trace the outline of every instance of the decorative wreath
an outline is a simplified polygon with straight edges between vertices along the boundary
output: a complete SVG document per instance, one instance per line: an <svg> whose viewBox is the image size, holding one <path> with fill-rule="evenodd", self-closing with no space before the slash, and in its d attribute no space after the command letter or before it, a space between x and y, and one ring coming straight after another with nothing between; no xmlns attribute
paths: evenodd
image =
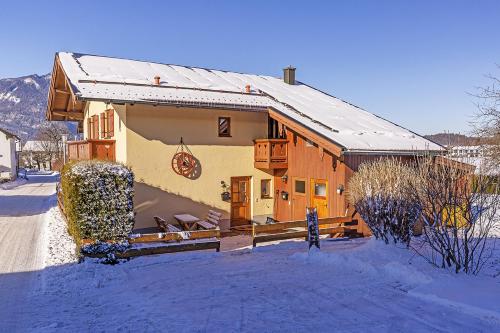
<svg viewBox="0 0 500 333"><path fill-rule="evenodd" d="M172 168L174 172L185 177L187 177L192 174L195 169L196 165L196 159L193 155L189 149L184 143L181 136L180 144L177 150L172 159Z"/></svg>

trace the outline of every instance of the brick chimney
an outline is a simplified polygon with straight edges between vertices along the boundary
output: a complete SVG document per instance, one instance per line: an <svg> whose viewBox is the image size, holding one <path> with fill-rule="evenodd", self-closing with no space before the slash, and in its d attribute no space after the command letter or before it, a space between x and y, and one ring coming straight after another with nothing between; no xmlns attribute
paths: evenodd
<svg viewBox="0 0 500 333"><path fill-rule="evenodd" d="M155 85L160 85L160 76L155 76L154 79Z"/></svg>
<svg viewBox="0 0 500 333"><path fill-rule="evenodd" d="M291 66L289 66L283 69L284 73L284 82L288 84L293 85L295 84L295 72L296 68Z"/></svg>

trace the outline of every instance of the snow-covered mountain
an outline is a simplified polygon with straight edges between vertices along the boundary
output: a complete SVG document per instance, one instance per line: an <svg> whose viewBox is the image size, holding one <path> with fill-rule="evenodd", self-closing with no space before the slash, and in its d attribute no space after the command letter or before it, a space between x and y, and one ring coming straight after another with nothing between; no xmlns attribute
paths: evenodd
<svg viewBox="0 0 500 333"><path fill-rule="evenodd" d="M0 79L0 127L20 136L24 141L33 138L39 127L45 120L45 114L47 103L48 92L50 81L50 74L40 75L36 74L17 78L12 78ZM69 124L70 132L76 132L76 124Z"/></svg>

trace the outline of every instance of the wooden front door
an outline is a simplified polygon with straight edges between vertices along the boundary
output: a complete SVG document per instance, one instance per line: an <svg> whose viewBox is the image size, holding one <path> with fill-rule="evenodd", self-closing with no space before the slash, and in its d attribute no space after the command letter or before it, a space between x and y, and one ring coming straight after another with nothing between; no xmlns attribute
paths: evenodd
<svg viewBox="0 0 500 333"><path fill-rule="evenodd" d="M293 177L292 182L292 220L306 220L306 207L308 206L307 197L307 182L306 178Z"/></svg>
<svg viewBox="0 0 500 333"><path fill-rule="evenodd" d="M319 179L311 179L310 184L310 190L311 206L317 208L318 218L324 218L328 217L328 184L327 180Z"/></svg>
<svg viewBox="0 0 500 333"><path fill-rule="evenodd" d="M251 216L251 204L250 177L244 176L246 177L231 177L231 226L236 226L250 224Z"/></svg>

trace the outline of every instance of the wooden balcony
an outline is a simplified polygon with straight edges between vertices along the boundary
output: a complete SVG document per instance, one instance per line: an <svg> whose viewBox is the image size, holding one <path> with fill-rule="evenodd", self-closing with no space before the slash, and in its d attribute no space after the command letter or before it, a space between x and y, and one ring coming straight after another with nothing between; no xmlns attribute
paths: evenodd
<svg viewBox="0 0 500 333"><path fill-rule="evenodd" d="M288 168L288 161L287 146L288 140L284 139L258 139L254 141L254 167L260 169L284 169Z"/></svg>
<svg viewBox="0 0 500 333"><path fill-rule="evenodd" d="M71 141L67 142L67 152L69 160L89 160L94 159L98 160L115 161L115 140L84 140L80 141Z"/></svg>

